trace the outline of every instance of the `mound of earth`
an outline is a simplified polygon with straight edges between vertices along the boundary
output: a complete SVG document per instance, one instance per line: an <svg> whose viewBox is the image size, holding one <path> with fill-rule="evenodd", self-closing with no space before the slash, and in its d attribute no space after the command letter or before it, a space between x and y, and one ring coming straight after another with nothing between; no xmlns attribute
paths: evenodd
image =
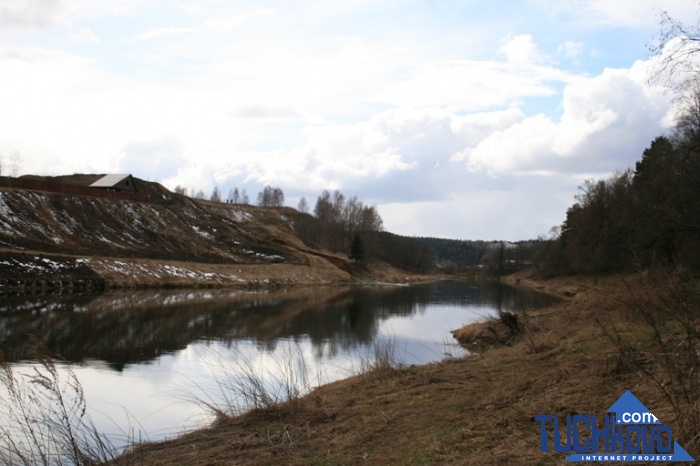
<svg viewBox="0 0 700 466"><path fill-rule="evenodd" d="M406 274L380 264L368 269L358 267L346 255L332 253L322 248L307 245L298 236L296 226L311 217L290 208L267 208L194 199L171 192L160 184L134 178L137 193L147 196L148 202L127 201L100 197L4 187L0 188L0 287L56 288L63 281L102 279L102 286L267 286L345 283L355 280L354 276L370 279L405 280ZM61 183L66 185L89 186L104 175L78 174L68 176L46 177L28 176L23 179Z"/></svg>

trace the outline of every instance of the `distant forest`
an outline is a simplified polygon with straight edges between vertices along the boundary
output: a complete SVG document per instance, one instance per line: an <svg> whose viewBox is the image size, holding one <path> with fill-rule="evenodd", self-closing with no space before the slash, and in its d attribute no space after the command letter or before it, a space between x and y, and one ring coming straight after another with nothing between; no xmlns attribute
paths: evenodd
<svg viewBox="0 0 700 466"><path fill-rule="evenodd" d="M472 267L481 265L482 259L490 249L496 247L497 241L481 241L445 239L429 237L418 237L418 241L427 245L433 253L437 264L446 267Z"/></svg>
<svg viewBox="0 0 700 466"><path fill-rule="evenodd" d="M468 268L483 267L488 271L498 275L506 274L530 266L538 266L543 252L548 246L549 242L543 239L529 240L515 242L472 240L460 240L425 237L420 237L415 239L428 246L434 256L436 270L446 273L458 272L462 269Z"/></svg>

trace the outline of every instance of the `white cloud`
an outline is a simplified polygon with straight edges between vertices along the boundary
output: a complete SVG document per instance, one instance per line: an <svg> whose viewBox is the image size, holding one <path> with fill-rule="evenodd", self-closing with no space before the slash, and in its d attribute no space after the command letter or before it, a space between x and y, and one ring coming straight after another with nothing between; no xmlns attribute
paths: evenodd
<svg viewBox="0 0 700 466"><path fill-rule="evenodd" d="M55 24L66 7L68 2L64 0L4 0L0 5L0 28L21 27L46 27Z"/></svg>
<svg viewBox="0 0 700 466"><path fill-rule="evenodd" d="M592 27L655 27L658 22L658 14L663 11L669 12L674 18L693 18L697 13L697 3L686 0L666 0L662 3L656 0L590 0L575 2L562 2L558 0L531 0L546 12L569 18L573 21L586 24Z"/></svg>
<svg viewBox="0 0 700 466"><path fill-rule="evenodd" d="M541 114L529 117L501 131L494 132L474 147L467 149L462 156L468 158L470 168L474 170L482 169L492 173L514 172L525 173L581 173L583 169L600 174L610 173L615 170L625 168L640 156L642 150L654 136L663 131L670 103L667 96L646 87L644 83L636 80L634 74L624 70L607 69L601 75L591 78L582 78L572 83L564 90L562 103L563 113L560 119L556 120Z"/></svg>
<svg viewBox="0 0 700 466"><path fill-rule="evenodd" d="M584 46L582 43L578 42L571 41L567 41L558 47L558 52L569 58L574 59L578 58L581 54Z"/></svg>
<svg viewBox="0 0 700 466"><path fill-rule="evenodd" d="M137 174L138 177L149 180L156 181L175 175L186 162L183 156L182 142L174 136L164 136L155 140L143 141L131 141L124 146L115 160L114 168L115 172Z"/></svg>
<svg viewBox="0 0 700 466"><path fill-rule="evenodd" d="M87 28L82 28L75 32L68 34L68 38L71 43L76 44L96 44L100 42L100 40L94 33L91 29Z"/></svg>
<svg viewBox="0 0 700 466"><path fill-rule="evenodd" d="M235 118L261 120L298 120L303 118L302 113L291 106L284 106L274 107L256 104L239 106L229 113Z"/></svg>
<svg viewBox="0 0 700 466"><path fill-rule="evenodd" d="M175 36L193 33L196 29L189 27L156 27L132 37L127 41L131 43L158 39L169 36Z"/></svg>
<svg viewBox="0 0 700 466"><path fill-rule="evenodd" d="M183 11L190 16L197 16L201 14L204 10L203 6L198 3L189 3L180 5L179 9Z"/></svg>
<svg viewBox="0 0 700 466"><path fill-rule="evenodd" d="M577 185L582 184L579 178L560 177L555 178L539 176L523 177L506 177L493 180L489 184L480 183L476 176L461 176L465 189L458 194L438 201L398 202L380 204L379 210L387 230L413 236L426 236L461 239L495 240L500 239L513 240L530 239L547 233L552 226L559 225L564 220L566 209L572 204Z"/></svg>
<svg viewBox="0 0 700 466"><path fill-rule="evenodd" d="M520 35L509 40L502 46L500 50L506 57L508 62L516 64L531 65L541 60L532 36L528 34L526 35Z"/></svg>
<svg viewBox="0 0 700 466"><path fill-rule="evenodd" d="M206 27L217 30L235 29L236 28L246 21L256 18L273 15L275 14L274 10L266 9L259 9L251 12L225 18L222 18L214 20L210 20L205 23Z"/></svg>
<svg viewBox="0 0 700 466"><path fill-rule="evenodd" d="M146 3L154 3L159 0L119 0L118 2L101 0L1 0L0 5L0 34L14 29L47 29L61 27L71 27L76 18L95 18L104 13L119 16L137 10Z"/></svg>
<svg viewBox="0 0 700 466"><path fill-rule="evenodd" d="M510 39L500 48L507 61L481 60L483 61L462 60L416 63L414 67L415 72L410 78L401 80L378 96L396 106L415 106L420 107L443 106L459 110L478 110L513 104L524 97L545 96L554 96L557 92L554 85L571 81L574 76L553 67L540 64L542 59L529 35L522 35Z"/></svg>
<svg viewBox="0 0 700 466"><path fill-rule="evenodd" d="M341 4L300 1L292 5L272 1L263 9L254 2L186 1L174 6L160 0L131 0L121 3L72 0L42 12L37 1L7 3L17 10L0 19L25 29L4 34L0 49L0 129L0 155L19 150L28 166L40 174L127 171L138 176L211 192L215 184L225 192L234 185L247 188L251 199L265 183L282 187L288 196L313 198L324 189L337 189L379 206L387 228L398 233L443 236L517 239L543 233L559 221L582 179L629 166L669 122L670 99L647 85L650 58L626 68L604 69L608 50L588 69L592 25L615 23L618 5L585 1L560 12L558 3L539 2L548 11L534 10L541 30L534 30L526 17L503 18L508 28L496 29L500 22L477 24L480 9L496 8L486 1L473 8L435 8L411 1L348 0ZM581 59L575 73L550 58ZM560 20L577 16L586 26L566 21L563 34ZM624 36L618 25L604 33ZM147 29L155 20L170 26ZM100 41L96 48L78 45ZM486 39L474 32L488 29Z"/></svg>

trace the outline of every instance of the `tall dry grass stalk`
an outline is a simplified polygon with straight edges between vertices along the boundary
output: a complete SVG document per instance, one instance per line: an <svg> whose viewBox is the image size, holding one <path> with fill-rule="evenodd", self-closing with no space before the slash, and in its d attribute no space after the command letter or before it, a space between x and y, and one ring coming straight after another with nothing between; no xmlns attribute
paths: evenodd
<svg viewBox="0 0 700 466"><path fill-rule="evenodd" d="M194 388L190 386L177 396L187 402L194 402L219 421L257 409L271 409L288 412L304 408L304 396L314 388L328 381L321 360L310 361L298 342L290 342L283 347L282 351L274 355L268 355L247 351L236 346L229 351L216 351L213 360L207 364L211 377L206 381L192 381ZM362 373L377 373L387 370L391 370L404 366L399 357L395 340L388 337L381 337L376 339L368 349L367 355L360 357L359 361L351 361L352 368L347 375Z"/></svg>
<svg viewBox="0 0 700 466"><path fill-rule="evenodd" d="M366 354L361 355L358 363L352 365L357 368L354 372L359 374L366 373L379 373L400 368L404 366L404 360L400 357L396 341L394 337L386 335L380 335L373 341Z"/></svg>
<svg viewBox="0 0 700 466"><path fill-rule="evenodd" d="M207 363L211 377L206 386L195 381L195 390L190 389L181 397L202 407L217 419L224 419L230 416L235 416L254 409L280 408L283 404L290 408L315 386L320 384L321 373L312 378L305 355L298 343L290 343L283 348L281 355L267 358L262 354L252 354L236 346L229 352L217 351L213 362Z"/></svg>
<svg viewBox="0 0 700 466"><path fill-rule="evenodd" d="M98 432L86 410L86 403L82 386L69 366L58 367L47 348L31 336L34 357L39 361L28 373L18 373L0 356L0 387L5 393L0 399L0 463L11 465L89 465L102 463L115 457L118 453L109 440Z"/></svg>

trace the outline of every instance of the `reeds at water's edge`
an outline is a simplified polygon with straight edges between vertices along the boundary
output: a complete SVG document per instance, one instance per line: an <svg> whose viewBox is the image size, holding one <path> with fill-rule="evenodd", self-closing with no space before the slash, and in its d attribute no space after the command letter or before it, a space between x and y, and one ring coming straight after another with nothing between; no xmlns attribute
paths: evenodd
<svg viewBox="0 0 700 466"><path fill-rule="evenodd" d="M30 336L35 362L24 371L14 368L0 356L0 464L25 465L92 465L110 462L123 453L117 442L98 429L89 414L83 387L69 364L51 353L37 338ZM179 397L186 401L197 404L216 420L238 415L253 409L293 410L301 407L303 397L315 387L325 383L320 364L315 364L317 374L311 374L310 366L299 344L290 343L280 357L266 366L234 349L218 355L215 362L210 363L211 384L194 381L194 387ZM402 366L394 338L380 337L367 349L367 355L352 363L354 374L386 371ZM133 436L133 429L123 429L118 443L133 449L139 442Z"/></svg>
<svg viewBox="0 0 700 466"><path fill-rule="evenodd" d="M118 453L112 442L103 434L98 431L88 413L82 385L69 365L57 365L58 358L52 357L46 346L30 335L34 356L37 362L27 373L17 372L0 356L0 390L4 391L0 401L0 463L16 465L89 465L102 463L115 457Z"/></svg>

